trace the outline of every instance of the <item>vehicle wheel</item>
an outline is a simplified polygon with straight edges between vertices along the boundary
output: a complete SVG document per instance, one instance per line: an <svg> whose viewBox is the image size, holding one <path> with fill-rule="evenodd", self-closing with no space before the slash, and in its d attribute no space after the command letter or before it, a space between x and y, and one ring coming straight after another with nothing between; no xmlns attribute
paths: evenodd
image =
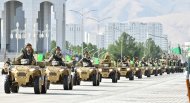
<svg viewBox="0 0 190 103"><path fill-rule="evenodd" d="M73 78L73 85L80 85L80 81L77 75L75 74Z"/></svg>
<svg viewBox="0 0 190 103"><path fill-rule="evenodd" d="M47 78L45 75L42 87L42 91L41 92L42 94L46 94L47 92L48 85Z"/></svg>
<svg viewBox="0 0 190 103"><path fill-rule="evenodd" d="M159 73L161 76L163 74L162 70L160 70Z"/></svg>
<svg viewBox="0 0 190 103"><path fill-rule="evenodd" d="M117 73L118 78L117 76L118 80L120 80L120 73Z"/></svg>
<svg viewBox="0 0 190 103"><path fill-rule="evenodd" d="M153 75L158 76L158 70L155 70L155 74Z"/></svg>
<svg viewBox="0 0 190 103"><path fill-rule="evenodd" d="M147 77L151 77L151 74L149 69L147 72Z"/></svg>
<svg viewBox="0 0 190 103"><path fill-rule="evenodd" d="M34 77L34 93L36 94L40 94L42 89L41 82L40 84L41 78L39 76L35 76L37 77Z"/></svg>
<svg viewBox="0 0 190 103"><path fill-rule="evenodd" d="M129 80L134 80L134 73L131 71L129 74Z"/></svg>
<svg viewBox="0 0 190 103"><path fill-rule="evenodd" d="M172 68L171 73L174 74L175 72L174 68L173 70Z"/></svg>
<svg viewBox="0 0 190 103"><path fill-rule="evenodd" d="M102 82L102 75L100 73L100 77L99 81Z"/></svg>
<svg viewBox="0 0 190 103"><path fill-rule="evenodd" d="M166 71L167 74L170 74L170 70L168 68Z"/></svg>
<svg viewBox="0 0 190 103"><path fill-rule="evenodd" d="M47 89L50 89L50 81L47 81Z"/></svg>
<svg viewBox="0 0 190 103"><path fill-rule="evenodd" d="M97 86L98 78L97 74L93 74L92 76L92 80L93 86Z"/></svg>
<svg viewBox="0 0 190 103"><path fill-rule="evenodd" d="M141 79L142 77L142 72L140 70L138 73L138 79Z"/></svg>
<svg viewBox="0 0 190 103"><path fill-rule="evenodd" d="M69 80L68 76L63 76L63 86L64 90L69 90Z"/></svg>
<svg viewBox="0 0 190 103"><path fill-rule="evenodd" d="M73 78L71 74L71 76L69 86L69 90L72 90L73 88Z"/></svg>
<svg viewBox="0 0 190 103"><path fill-rule="evenodd" d="M4 92L8 94L9 93L10 93L11 84L10 77L9 75L6 75L4 85Z"/></svg>
<svg viewBox="0 0 190 103"><path fill-rule="evenodd" d="M19 86L17 85L13 86L11 86L11 92L14 93L18 93L19 90Z"/></svg>
<svg viewBox="0 0 190 103"><path fill-rule="evenodd" d="M115 71L112 76L112 83L117 83L118 78L117 77L117 73Z"/></svg>

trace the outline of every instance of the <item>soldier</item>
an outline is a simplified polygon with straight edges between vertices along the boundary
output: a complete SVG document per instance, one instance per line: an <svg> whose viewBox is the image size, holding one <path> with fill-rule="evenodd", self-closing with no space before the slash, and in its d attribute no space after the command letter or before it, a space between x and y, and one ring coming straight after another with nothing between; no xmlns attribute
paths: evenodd
<svg viewBox="0 0 190 103"><path fill-rule="evenodd" d="M87 64L87 66L92 67L93 66L91 60L90 55L87 51L84 53L84 57L78 62L83 65L83 62L86 62Z"/></svg>
<svg viewBox="0 0 190 103"><path fill-rule="evenodd" d="M147 66L147 64L145 58L146 57L143 57L141 62L141 66Z"/></svg>
<svg viewBox="0 0 190 103"><path fill-rule="evenodd" d="M17 59L16 57L16 62L20 63L21 59L28 59L29 61L29 65L33 65L37 62L36 61L33 55L34 51L31 44L29 43L27 43L25 47L21 50L21 54Z"/></svg>
<svg viewBox="0 0 190 103"><path fill-rule="evenodd" d="M135 62L134 60L135 64L135 67L138 67L139 62L138 57L135 57Z"/></svg>
<svg viewBox="0 0 190 103"><path fill-rule="evenodd" d="M107 52L104 57L103 62L102 60L101 64L105 63L105 62L109 64L110 67L111 65L111 58L109 53Z"/></svg>
<svg viewBox="0 0 190 103"><path fill-rule="evenodd" d="M126 66L130 66L130 57L128 56L126 57L125 55L122 62L126 64L128 65Z"/></svg>
<svg viewBox="0 0 190 103"><path fill-rule="evenodd" d="M59 65L64 66L65 66L65 64L63 60L63 56L61 52L61 50L59 46L58 45L55 49L55 53L54 51L51 56L48 60L48 62L50 62L54 60L59 62Z"/></svg>

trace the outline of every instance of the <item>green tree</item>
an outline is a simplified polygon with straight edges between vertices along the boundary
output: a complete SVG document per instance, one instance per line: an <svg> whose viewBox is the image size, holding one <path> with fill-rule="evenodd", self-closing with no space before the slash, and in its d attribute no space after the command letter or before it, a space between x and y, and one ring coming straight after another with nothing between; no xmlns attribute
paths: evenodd
<svg viewBox="0 0 190 103"><path fill-rule="evenodd" d="M56 46L56 42L57 41L53 40L51 42L51 50L55 48Z"/></svg>

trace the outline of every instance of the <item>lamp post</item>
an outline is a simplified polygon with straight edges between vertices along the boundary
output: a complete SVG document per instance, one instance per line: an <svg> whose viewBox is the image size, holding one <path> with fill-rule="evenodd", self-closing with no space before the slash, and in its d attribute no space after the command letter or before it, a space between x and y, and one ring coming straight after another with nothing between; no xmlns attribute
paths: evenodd
<svg viewBox="0 0 190 103"><path fill-rule="evenodd" d="M96 21L98 23L97 27L98 31L98 35L100 32L100 23L108 19L111 19L113 17L108 17L100 19L98 19L89 17L86 19L90 19Z"/></svg>
<svg viewBox="0 0 190 103"><path fill-rule="evenodd" d="M15 32L16 44L17 42L16 47L17 48L16 52L18 55L18 45L19 47L18 42L19 39L24 39L26 34L26 30L19 30L19 24L17 21L16 25L16 29L15 30L11 30L10 38L13 39L14 38L14 34ZM25 27L26 29L26 25L25 23Z"/></svg>
<svg viewBox="0 0 190 103"><path fill-rule="evenodd" d="M98 10L91 10L84 12L83 8L82 11L73 10L69 10L69 11L79 14L82 18L81 24L82 28L81 30L83 38L84 38L84 17L91 12L96 11ZM83 57L84 52L83 47L83 42L82 44L82 59Z"/></svg>

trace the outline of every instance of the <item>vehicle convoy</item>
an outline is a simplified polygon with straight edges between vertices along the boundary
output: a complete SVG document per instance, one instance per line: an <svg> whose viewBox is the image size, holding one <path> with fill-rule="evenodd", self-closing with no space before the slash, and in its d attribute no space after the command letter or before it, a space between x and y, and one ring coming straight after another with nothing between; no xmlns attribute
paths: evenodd
<svg viewBox="0 0 190 103"><path fill-rule="evenodd" d="M112 83L117 83L120 78L120 74L118 69L115 64L113 60L111 60L111 58L108 52L107 54L106 52L105 56L101 62L99 66L99 71L101 71L100 74L101 72L101 77L104 78L108 78L112 79Z"/></svg>
<svg viewBox="0 0 190 103"><path fill-rule="evenodd" d="M90 59L90 56L87 51L85 54L85 57L80 60L79 63L78 62L75 68L75 71L73 79L73 84L76 85L80 85L80 82L83 81L91 81L93 86L98 86L100 85L101 77L99 69L93 65Z"/></svg>
<svg viewBox="0 0 190 103"><path fill-rule="evenodd" d="M118 66L117 65L119 72L119 73L121 77L125 77L130 79L128 80L134 80L134 73L132 72L134 72L132 68L130 66L130 58L128 57L124 57L124 60L121 61L120 59L118 63L117 62Z"/></svg>
<svg viewBox="0 0 190 103"><path fill-rule="evenodd" d="M66 90L72 90L73 88L73 77L71 73L72 71L71 66L72 68L71 64L67 63L64 62L64 59L62 53L61 55L61 51L60 47L57 47L56 46L55 51L48 60L46 64L47 65L46 69L46 73L48 78L48 89L50 88L50 84L59 84L63 85L63 89Z"/></svg>
<svg viewBox="0 0 190 103"><path fill-rule="evenodd" d="M5 68L3 68L3 72L2 73L6 75L4 85L4 89L5 93L18 93L19 89L20 86L25 87L33 87L34 89L34 93L37 94L46 93L47 91L47 77L45 71L45 67L43 62L36 62L36 61L33 55L33 50L31 44L28 43L24 49L22 50L21 55L12 61L14 62L9 61L5 62Z"/></svg>

